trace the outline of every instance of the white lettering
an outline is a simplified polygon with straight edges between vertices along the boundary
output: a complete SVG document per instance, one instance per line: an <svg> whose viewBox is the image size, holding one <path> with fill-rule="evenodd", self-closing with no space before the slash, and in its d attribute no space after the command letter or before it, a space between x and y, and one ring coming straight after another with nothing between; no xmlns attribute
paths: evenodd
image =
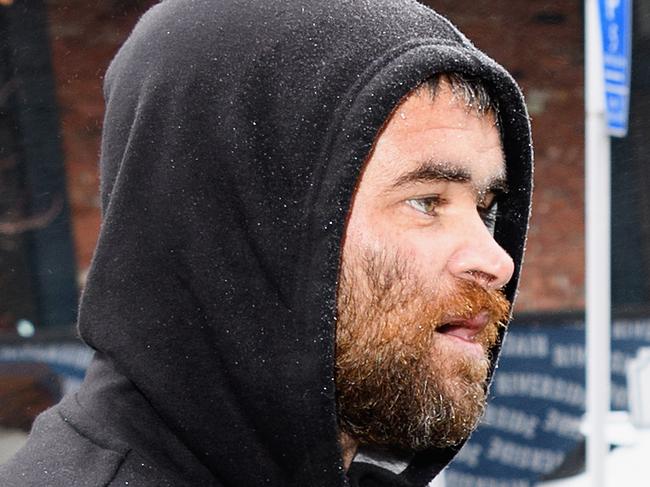
<svg viewBox="0 0 650 487"><path fill-rule="evenodd" d="M560 465L564 458L564 454L553 450L531 447L523 444L507 441L495 435L491 440L487 454L487 458L507 466L539 473L548 473Z"/></svg>
<svg viewBox="0 0 650 487"><path fill-rule="evenodd" d="M494 388L497 395L521 396L551 400L573 406L584 407L585 403L585 387L581 384L554 377L546 374L530 373L513 373L501 371L495 376Z"/></svg>
<svg viewBox="0 0 650 487"><path fill-rule="evenodd" d="M584 367L585 363L585 348L583 344L557 344L553 346L552 361L553 366L562 368L575 367Z"/></svg>
<svg viewBox="0 0 650 487"><path fill-rule="evenodd" d="M619 51L620 42L619 37L619 27L617 23L612 23L608 25L607 33L608 41L607 51L610 52L615 53Z"/></svg>
<svg viewBox="0 0 650 487"><path fill-rule="evenodd" d="M548 356L549 352L549 348L548 337L543 334L517 335L512 334L507 337L503 347L502 356L534 358L544 358Z"/></svg>
<svg viewBox="0 0 650 487"><path fill-rule="evenodd" d="M547 412L543 427L543 431L553 433L568 438L577 440L581 438L580 427L580 417L561 412L554 408L550 408Z"/></svg>
<svg viewBox="0 0 650 487"><path fill-rule="evenodd" d="M611 387L612 408L615 410L623 410L628 409L628 402L627 387L613 383L612 382Z"/></svg>
<svg viewBox="0 0 650 487"><path fill-rule="evenodd" d="M612 338L620 340L642 340L650 342L650 322L647 320L639 320L635 321L615 322L612 328Z"/></svg>
<svg viewBox="0 0 650 487"><path fill-rule="evenodd" d="M536 435L536 429L540 421L538 417L531 415L519 410L502 406L497 406L492 404L487 407L485 416L483 420L483 424L508 432L518 434L527 439L533 439Z"/></svg>
<svg viewBox="0 0 650 487"><path fill-rule="evenodd" d="M35 361L61 365L85 370L89 365L93 355L93 351L83 345L73 344L65 344L63 345L29 345L9 347L0 347L0 361Z"/></svg>
<svg viewBox="0 0 650 487"><path fill-rule="evenodd" d="M451 470L445 472L445 479L448 484L457 487L531 487L531 484L527 480L513 479L502 479L487 477L483 477Z"/></svg>
<svg viewBox="0 0 650 487"><path fill-rule="evenodd" d="M480 456L483 450L482 445L475 443L466 443L455 458L454 461L457 462L462 463L470 467L477 467L480 460Z"/></svg>
<svg viewBox="0 0 650 487"><path fill-rule="evenodd" d="M620 7L621 0L606 0L606 16L607 20L611 21L615 19L616 14L616 10Z"/></svg>
<svg viewBox="0 0 650 487"><path fill-rule="evenodd" d="M611 355L611 369L612 373L621 374L619 375L626 376L626 364L628 360L634 358L634 354L624 353L624 352L612 350Z"/></svg>

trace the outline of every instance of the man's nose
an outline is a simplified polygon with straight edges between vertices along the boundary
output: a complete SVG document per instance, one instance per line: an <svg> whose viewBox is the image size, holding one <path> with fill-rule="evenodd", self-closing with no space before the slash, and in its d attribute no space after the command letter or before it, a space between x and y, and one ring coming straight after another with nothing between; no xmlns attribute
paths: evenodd
<svg viewBox="0 0 650 487"><path fill-rule="evenodd" d="M481 285L487 289L500 289L510 281L514 272L514 262L510 256L495 240L485 226L481 222L481 227L476 228L473 232L465 234L465 238L455 252L451 255L448 265L450 272L456 277L471 280Z"/></svg>

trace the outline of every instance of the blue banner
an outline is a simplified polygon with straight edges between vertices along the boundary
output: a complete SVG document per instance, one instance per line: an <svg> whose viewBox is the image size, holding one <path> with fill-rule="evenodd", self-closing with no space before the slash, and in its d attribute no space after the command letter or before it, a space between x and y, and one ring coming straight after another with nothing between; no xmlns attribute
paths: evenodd
<svg viewBox="0 0 650 487"><path fill-rule="evenodd" d="M446 472L446 487L533 487L542 479L558 469L569 455L579 449L583 438L579 428L586 404L585 375L585 331L583 321L550 323L546 320L538 325L519 325L515 319L507 338L491 390L489 405L481 425ZM639 347L650 345L650 320L616 320L612 326L611 387L611 410L627 410L627 397L625 366L627 360L634 357Z"/></svg>

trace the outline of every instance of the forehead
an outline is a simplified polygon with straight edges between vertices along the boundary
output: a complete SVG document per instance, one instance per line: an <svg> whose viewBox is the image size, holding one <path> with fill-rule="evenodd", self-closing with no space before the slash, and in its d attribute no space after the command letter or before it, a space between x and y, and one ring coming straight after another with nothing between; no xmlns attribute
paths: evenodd
<svg viewBox="0 0 650 487"><path fill-rule="evenodd" d="M481 186L497 179L505 179L505 164L499 131L493 113L481 114L466 105L465 101L453 93L447 83L441 82L434 99L427 89L419 89L408 95L392 114L376 141L374 149L365 169L363 179L371 179L377 182L393 180L428 163L463 171L471 176L472 183Z"/></svg>

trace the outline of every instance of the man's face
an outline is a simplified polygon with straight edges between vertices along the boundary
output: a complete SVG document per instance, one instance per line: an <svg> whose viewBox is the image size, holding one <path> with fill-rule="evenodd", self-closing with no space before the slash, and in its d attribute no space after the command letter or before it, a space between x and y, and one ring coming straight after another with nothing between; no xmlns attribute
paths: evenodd
<svg viewBox="0 0 650 487"><path fill-rule="evenodd" d="M505 190L505 166L499 133L492 114L480 115L454 96L446 82L442 81L434 100L427 90L418 90L407 97L386 124L365 167L356 192L345 235L338 300L336 382L340 424L343 431L362 444L371 444L413 450L457 444L469 435L480 418L485 405L485 384L490 364L489 349L497 342L499 330L509 315L509 303L498 290L509 281L515 268L512 259L495 241L489 228L498 192Z"/></svg>

